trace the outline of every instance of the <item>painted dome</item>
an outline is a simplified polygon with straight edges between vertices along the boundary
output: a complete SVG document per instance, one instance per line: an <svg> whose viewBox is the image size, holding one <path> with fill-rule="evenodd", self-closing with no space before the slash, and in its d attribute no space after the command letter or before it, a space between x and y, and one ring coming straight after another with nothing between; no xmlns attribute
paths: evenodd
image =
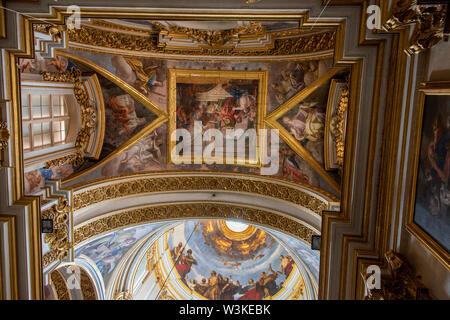
<svg viewBox="0 0 450 320"><path fill-rule="evenodd" d="M310 249L310 244L272 229L232 220L192 220L153 223L120 230L83 244L76 249L76 258L87 261L97 269L106 292L105 297L112 299L125 286L134 299L218 300L313 299L317 298L317 282L319 263L319 256L317 252Z"/></svg>

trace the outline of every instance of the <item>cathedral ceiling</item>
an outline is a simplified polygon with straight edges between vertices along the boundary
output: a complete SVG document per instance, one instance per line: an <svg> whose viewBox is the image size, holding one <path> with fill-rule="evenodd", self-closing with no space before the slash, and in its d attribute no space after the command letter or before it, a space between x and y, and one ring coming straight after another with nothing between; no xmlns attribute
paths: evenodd
<svg viewBox="0 0 450 320"><path fill-rule="evenodd" d="M34 24L35 43L38 49L34 59L21 59L19 64L24 78L29 74L68 74L79 71L83 75L95 74L98 78L105 107L105 116L97 121L105 121L105 131L100 155L96 158L86 157L81 164L66 161L49 169L41 168L25 173L26 193L33 193L40 189L48 179L63 179L63 184L70 185L95 179L153 171L204 170L261 174L261 168L268 166L262 152L270 150L271 140L258 139L256 146L246 146L246 154L242 158L234 152L223 156L223 165L205 159L177 165L170 153L177 141L170 141L170 133L175 129L184 129L193 135L195 130L216 129L226 136L227 129L255 130L259 135L260 129L278 129L280 138L279 149L279 168L271 175L323 190L339 197L343 141L345 129L350 69L334 67L332 58L335 41L335 30L325 27L303 28L298 21L157 21L126 19L87 19L82 21L81 29L64 30L43 24ZM39 40L53 34L53 41ZM257 155L254 159L250 157L252 151ZM243 137L236 136L234 143Z"/></svg>

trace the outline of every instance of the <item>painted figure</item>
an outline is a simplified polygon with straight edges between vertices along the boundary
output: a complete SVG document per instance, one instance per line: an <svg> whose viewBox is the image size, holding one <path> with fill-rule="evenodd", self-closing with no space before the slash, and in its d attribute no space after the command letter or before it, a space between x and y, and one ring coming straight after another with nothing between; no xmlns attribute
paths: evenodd
<svg viewBox="0 0 450 320"><path fill-rule="evenodd" d="M115 123L118 128L118 134L121 135L125 134L129 136L133 133L136 128L146 122L146 118L139 118L136 114L134 100L127 94L118 96L110 97L107 102L107 107L111 110L113 115L115 119Z"/></svg>

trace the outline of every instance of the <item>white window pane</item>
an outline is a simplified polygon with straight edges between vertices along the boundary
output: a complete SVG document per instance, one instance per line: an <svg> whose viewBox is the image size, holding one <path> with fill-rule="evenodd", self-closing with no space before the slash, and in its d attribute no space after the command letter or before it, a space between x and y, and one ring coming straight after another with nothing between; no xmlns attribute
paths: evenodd
<svg viewBox="0 0 450 320"><path fill-rule="evenodd" d="M66 132L65 131L61 131L61 141L64 141L66 138Z"/></svg>
<svg viewBox="0 0 450 320"><path fill-rule="evenodd" d="M33 136L35 134L40 134L42 130L41 129L41 124L39 123L34 123L32 128L33 132Z"/></svg>
<svg viewBox="0 0 450 320"><path fill-rule="evenodd" d="M30 125L29 124L25 124L24 126L23 124L23 128L22 130L23 136L24 138L29 136L29 129Z"/></svg>
<svg viewBox="0 0 450 320"><path fill-rule="evenodd" d="M42 132L47 133L45 132L49 132L51 131L50 128L50 122L43 122L42 125Z"/></svg>
<svg viewBox="0 0 450 320"><path fill-rule="evenodd" d="M28 94L22 94L21 97L22 106L24 107L29 105L28 100Z"/></svg>
<svg viewBox="0 0 450 320"><path fill-rule="evenodd" d="M60 106L61 104L61 96L59 95L52 95L52 100L53 106Z"/></svg>
<svg viewBox="0 0 450 320"><path fill-rule="evenodd" d="M41 104L41 99L40 95L31 95L31 102L32 106L40 106Z"/></svg>
<svg viewBox="0 0 450 320"><path fill-rule="evenodd" d="M36 134L38 135L33 135L33 143L34 147L38 147L42 146L42 135L40 134Z"/></svg>
<svg viewBox="0 0 450 320"><path fill-rule="evenodd" d="M51 144L51 134L49 133L47 133L43 135L43 145L47 145Z"/></svg>
<svg viewBox="0 0 450 320"><path fill-rule="evenodd" d="M30 117L29 110L30 108L26 106L22 108L22 119L29 119Z"/></svg>
<svg viewBox="0 0 450 320"><path fill-rule="evenodd" d="M54 121L53 124L53 129L54 133L56 131L60 131L60 121Z"/></svg>
<svg viewBox="0 0 450 320"><path fill-rule="evenodd" d="M23 145L24 149L29 149L30 147L30 141L29 137L24 137L23 140Z"/></svg>
<svg viewBox="0 0 450 320"><path fill-rule="evenodd" d="M61 131L65 131L66 129L66 121L61 121Z"/></svg>
<svg viewBox="0 0 450 320"><path fill-rule="evenodd" d="M42 116L43 118L47 118L50 117L50 107L48 106L43 106L42 109Z"/></svg>
<svg viewBox="0 0 450 320"><path fill-rule="evenodd" d="M41 95L41 105L44 106L50 106L50 95Z"/></svg>
<svg viewBox="0 0 450 320"><path fill-rule="evenodd" d="M34 119L41 118L42 116L41 112L41 108L40 106L38 107L32 107L32 116Z"/></svg>
<svg viewBox="0 0 450 320"><path fill-rule="evenodd" d="M62 111L63 115L68 115L68 111L66 101L64 97L62 97Z"/></svg>
<svg viewBox="0 0 450 320"><path fill-rule="evenodd" d="M54 117L58 117L61 116L61 107L59 106L53 106L53 115Z"/></svg>
<svg viewBox="0 0 450 320"><path fill-rule="evenodd" d="M54 143L62 142L61 141L61 137L60 132L55 132L53 133L53 137Z"/></svg>

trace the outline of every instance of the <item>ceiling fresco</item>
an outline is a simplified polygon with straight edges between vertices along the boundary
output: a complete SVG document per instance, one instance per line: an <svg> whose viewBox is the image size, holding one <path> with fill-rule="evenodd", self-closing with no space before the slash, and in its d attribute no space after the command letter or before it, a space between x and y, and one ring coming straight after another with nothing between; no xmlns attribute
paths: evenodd
<svg viewBox="0 0 450 320"><path fill-rule="evenodd" d="M181 222L159 222L117 231L80 245L75 250L76 257L94 263L102 277L107 291L123 276L131 265L133 270L134 296L141 298L154 299L169 298L174 299L183 298L217 300L307 299L316 295L319 260L319 254L311 249L307 243L271 229L263 228L232 220L188 220ZM141 261L137 265L134 261Z"/></svg>
<svg viewBox="0 0 450 320"><path fill-rule="evenodd" d="M61 179L69 185L98 178L150 171L185 170L214 170L238 172L261 173L263 158L251 161L250 153L262 148L271 149L270 138L264 146L258 144L255 150L246 145L246 158L242 161L233 153L235 162L215 163L174 163L170 151L173 146L170 141L171 129L186 129L192 133L195 123L201 122L203 131L214 129L224 132L228 129L277 129L286 131L280 132L279 167L272 175L317 187L339 197L340 171L338 166L332 167L324 162L332 151L333 143L324 144L327 129L334 130L327 121L335 110L329 106L330 80L347 81L348 70L334 68L330 54L319 54L301 58L253 61L249 58L231 62L221 58L195 59L180 59L175 55L162 55L146 56L143 52L130 55L117 51L113 53L106 44L95 49L91 47L78 47L72 31L67 48L55 50L56 55L52 58L38 52L34 59L20 59L19 67L23 75L30 73L38 75L42 72L66 73L75 68L81 71L83 75L94 74L98 77L105 106L105 129L102 149L99 159L86 158L80 167L67 163L48 169L42 167L25 173L26 194L31 194L40 190L48 179ZM274 38L283 35L287 37L319 34L325 30L319 29L314 31L301 29L295 21L265 21L261 22L239 21L218 22L117 20L101 20L89 19L83 22L83 26L102 31L105 36L115 37L116 33L138 35L144 30L159 36L159 40L166 48L171 46L170 42L163 42L163 37L170 35L177 40L179 28L199 31L184 35L185 46L191 48L203 41L202 46L220 46L202 38L205 30L218 37L230 36L223 47L247 43L250 48L256 36L272 38L267 46L274 45ZM35 35L42 34L46 29L36 24ZM190 77L177 74L181 69L191 73ZM334 95L333 105L339 104L339 93ZM176 81L170 85L170 74L176 74ZM251 74L260 75L253 80L247 79ZM95 43L95 33L91 33L91 44ZM170 93L175 91L173 100ZM335 40L328 39L328 44Z"/></svg>

